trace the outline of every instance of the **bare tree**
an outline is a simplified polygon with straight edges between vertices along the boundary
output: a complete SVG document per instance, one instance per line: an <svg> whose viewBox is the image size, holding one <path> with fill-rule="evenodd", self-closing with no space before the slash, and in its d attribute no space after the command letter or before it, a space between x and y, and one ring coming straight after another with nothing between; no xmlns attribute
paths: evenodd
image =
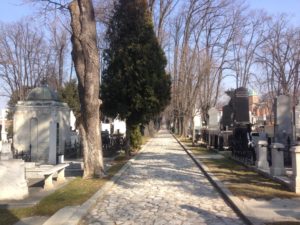
<svg viewBox="0 0 300 225"><path fill-rule="evenodd" d="M282 94L289 95L293 97L294 105L298 103L300 81L299 80L299 72L300 48L299 29L294 28L288 24L286 16L281 16L270 22L268 27L269 31L266 36L267 40L261 47L257 57L262 69L263 73L265 76L265 83L267 84L269 96L273 98L277 95Z"/></svg>
<svg viewBox="0 0 300 225"><path fill-rule="evenodd" d="M64 73L65 64L65 60L68 48L68 32L60 23L60 21L54 20L51 24L49 28L51 34L51 38L50 41L52 45L53 51L54 49L55 63L55 70L57 70L53 73L57 74L56 85L58 87L62 87L63 83Z"/></svg>
<svg viewBox="0 0 300 225"><path fill-rule="evenodd" d="M154 26L157 38L162 47L164 48L167 32L166 33L166 28L165 26L168 19L168 18L176 6L179 1L179 0L153 0L149 1L149 8L152 13L154 24Z"/></svg>
<svg viewBox="0 0 300 225"><path fill-rule="evenodd" d="M42 79L51 79L52 73L52 52L42 32L37 31L38 29L26 22L20 22L14 23L12 24L0 24L0 75L2 90L5 90L2 94L8 97L14 96L15 101L18 100L24 100L29 90L39 85Z"/></svg>
<svg viewBox="0 0 300 225"><path fill-rule="evenodd" d="M262 11L256 12L250 11L250 14L242 15L243 11L240 11L235 18L238 22L233 39L232 49L233 57L231 61L231 70L233 71L236 82L236 88L241 87L246 87L249 83L251 76L258 76L254 71L253 66L255 66L255 55L257 52L259 47L263 44L266 39L266 34L265 36L266 29L265 24L269 18Z"/></svg>

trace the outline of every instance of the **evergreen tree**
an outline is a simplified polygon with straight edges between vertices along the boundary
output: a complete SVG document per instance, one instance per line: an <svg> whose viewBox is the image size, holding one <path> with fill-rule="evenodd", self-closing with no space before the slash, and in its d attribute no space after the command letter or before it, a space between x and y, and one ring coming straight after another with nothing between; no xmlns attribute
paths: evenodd
<svg viewBox="0 0 300 225"><path fill-rule="evenodd" d="M165 72L166 60L164 53L157 40L154 31L151 15L148 9L146 0L134 0L130 1L124 0L119 0L115 5L106 35L107 47L104 51L104 59L105 67L103 72L102 81L101 96L103 103L102 107L104 114L114 117L118 115L126 121L127 132L126 136L130 137L130 131L135 129L140 123L146 123L152 118L161 112L169 102L170 98L170 84L171 86L170 76Z"/></svg>
<svg viewBox="0 0 300 225"><path fill-rule="evenodd" d="M64 87L62 87L58 90L58 94L62 102L66 102L75 115L76 119L79 119L80 115L80 105L78 89L78 85L76 79L69 80L71 81L65 83Z"/></svg>

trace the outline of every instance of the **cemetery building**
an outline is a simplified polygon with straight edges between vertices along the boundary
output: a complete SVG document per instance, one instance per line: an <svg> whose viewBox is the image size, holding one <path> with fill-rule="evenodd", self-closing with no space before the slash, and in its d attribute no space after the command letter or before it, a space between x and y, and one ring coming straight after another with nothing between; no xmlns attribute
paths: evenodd
<svg viewBox="0 0 300 225"><path fill-rule="evenodd" d="M250 121L252 124L263 125L268 125L272 124L272 120L274 119L272 116L272 111L271 113L272 107L272 100L270 99L263 100L258 96L256 92L252 90L253 91L249 91L249 106L250 114L251 116Z"/></svg>
<svg viewBox="0 0 300 225"><path fill-rule="evenodd" d="M14 150L19 153L24 152L30 157L30 161L34 162L50 164L56 164L59 155L64 153L65 143L70 142L70 110L67 104L60 101L56 93L47 86L34 88L28 95L26 101L19 101L15 108L13 124L13 140Z"/></svg>

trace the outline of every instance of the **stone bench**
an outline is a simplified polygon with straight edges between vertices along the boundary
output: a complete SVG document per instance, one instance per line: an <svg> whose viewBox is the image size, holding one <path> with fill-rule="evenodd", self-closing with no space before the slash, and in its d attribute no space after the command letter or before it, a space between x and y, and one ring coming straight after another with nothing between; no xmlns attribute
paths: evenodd
<svg viewBox="0 0 300 225"><path fill-rule="evenodd" d="M59 164L52 167L45 171L39 173L39 174L44 176L44 184L43 188L46 190L52 189L54 185L53 184L53 176L56 172L57 174L57 182L60 183L64 182L65 180L65 168L69 166L69 164Z"/></svg>

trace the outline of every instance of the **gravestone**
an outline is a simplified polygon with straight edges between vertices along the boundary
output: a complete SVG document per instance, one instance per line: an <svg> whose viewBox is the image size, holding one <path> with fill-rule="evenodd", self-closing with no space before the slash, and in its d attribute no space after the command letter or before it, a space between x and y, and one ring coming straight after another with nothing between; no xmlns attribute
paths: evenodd
<svg viewBox="0 0 300 225"><path fill-rule="evenodd" d="M218 129L219 127L220 113L218 109L217 111L217 109L213 107L214 108L210 108L208 112L209 117L208 128L211 129Z"/></svg>
<svg viewBox="0 0 300 225"><path fill-rule="evenodd" d="M221 119L222 128L223 130L227 130L229 128L233 126L233 109L231 105L227 105L223 107L222 120Z"/></svg>
<svg viewBox="0 0 300 225"><path fill-rule="evenodd" d="M249 123L250 118L249 117L249 102L248 91L246 88L242 87L235 89L233 104L234 104L234 115L235 115L234 119L236 123Z"/></svg>
<svg viewBox="0 0 300 225"><path fill-rule="evenodd" d="M274 109L275 113L275 123L274 134L275 142L281 143L286 146L293 142L293 129L292 114L291 99L289 96L281 95L275 99L275 105Z"/></svg>

